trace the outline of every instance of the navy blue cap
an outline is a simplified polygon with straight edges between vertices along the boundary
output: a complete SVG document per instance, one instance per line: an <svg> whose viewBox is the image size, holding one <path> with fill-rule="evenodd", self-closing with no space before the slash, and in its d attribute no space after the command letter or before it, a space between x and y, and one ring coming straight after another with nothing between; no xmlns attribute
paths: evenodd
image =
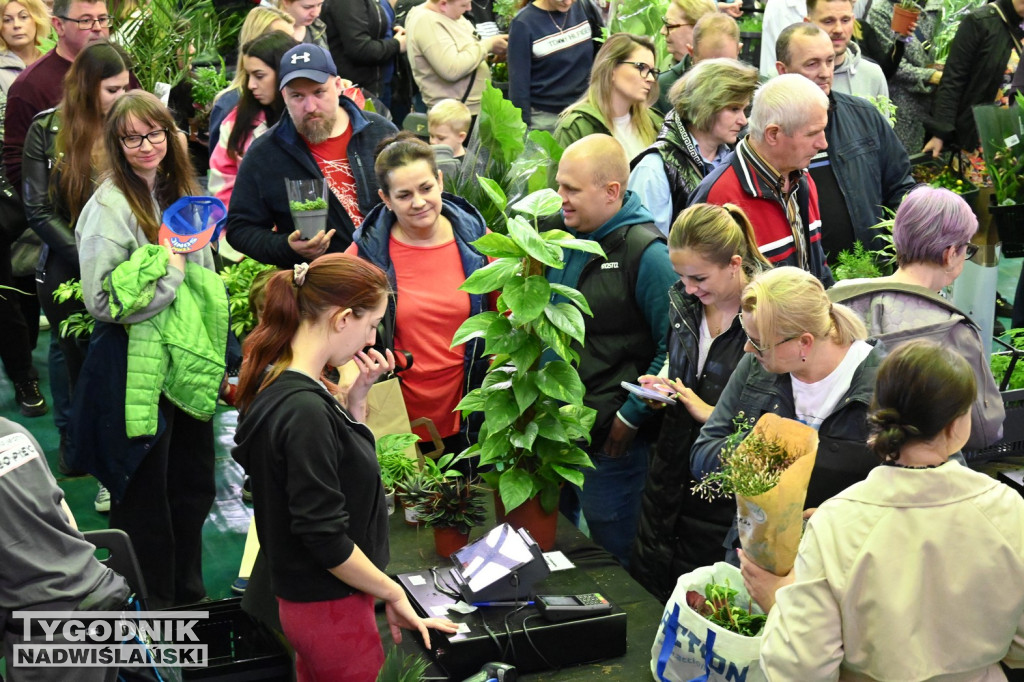
<svg viewBox="0 0 1024 682"><path fill-rule="evenodd" d="M312 80L318 83L324 83L329 79L338 75L337 69L329 51L324 48L314 44L303 43L291 48L283 55L279 69L280 89L296 78L304 78Z"/></svg>

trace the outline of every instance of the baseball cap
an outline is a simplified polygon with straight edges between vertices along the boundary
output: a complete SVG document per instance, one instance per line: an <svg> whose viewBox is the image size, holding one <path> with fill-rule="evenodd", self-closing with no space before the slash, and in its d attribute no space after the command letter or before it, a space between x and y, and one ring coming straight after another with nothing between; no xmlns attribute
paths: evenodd
<svg viewBox="0 0 1024 682"><path fill-rule="evenodd" d="M203 197L187 196L179 199L164 211L158 237L161 244L168 240L174 253L191 253L199 250L218 237L222 225L226 217L227 211L223 203L214 197Z"/></svg>
<svg viewBox="0 0 1024 682"><path fill-rule="evenodd" d="M328 50L315 44L303 43L288 50L282 57L279 72L280 83L278 88L282 88L292 80L299 78L305 78L320 83L326 82L329 78L338 76L338 72L334 62Z"/></svg>

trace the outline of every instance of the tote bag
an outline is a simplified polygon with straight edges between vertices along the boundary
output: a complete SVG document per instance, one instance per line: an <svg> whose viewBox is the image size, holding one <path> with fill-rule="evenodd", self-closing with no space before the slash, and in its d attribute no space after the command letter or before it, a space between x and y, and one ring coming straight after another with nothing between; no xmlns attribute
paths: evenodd
<svg viewBox="0 0 1024 682"><path fill-rule="evenodd" d="M712 623L687 605L687 591L693 590L704 594L705 587L713 580L720 585L728 581L729 587L740 591L735 600L740 604L745 604L749 598L739 569L722 561L711 566L701 567L680 577L664 612L652 649L651 671L657 682L767 682L759 664L760 636L748 637L732 632Z"/></svg>

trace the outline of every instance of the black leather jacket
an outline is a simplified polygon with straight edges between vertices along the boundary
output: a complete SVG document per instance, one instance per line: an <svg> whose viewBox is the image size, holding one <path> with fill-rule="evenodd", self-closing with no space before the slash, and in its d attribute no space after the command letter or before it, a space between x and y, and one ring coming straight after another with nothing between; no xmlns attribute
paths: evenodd
<svg viewBox="0 0 1024 682"><path fill-rule="evenodd" d="M1001 84L1013 45L1010 30L1020 39L1024 36L1024 30L1020 29L1021 17L1014 11L1012 0L997 0L971 11L964 16L953 40L940 83L934 95L932 115L924 124L929 134L967 150L976 149L980 141L972 109L974 105L992 103ZM1009 29L996 9L997 4L1013 28Z"/></svg>
<svg viewBox="0 0 1024 682"><path fill-rule="evenodd" d="M61 114L56 108L43 111L35 116L26 136L22 160L22 196L29 227L35 231L47 247L49 254L47 259L60 258L64 265L73 264L74 270L78 271L78 253L68 208L59 196L51 195L51 170L56 157L55 146L56 138L61 126Z"/></svg>

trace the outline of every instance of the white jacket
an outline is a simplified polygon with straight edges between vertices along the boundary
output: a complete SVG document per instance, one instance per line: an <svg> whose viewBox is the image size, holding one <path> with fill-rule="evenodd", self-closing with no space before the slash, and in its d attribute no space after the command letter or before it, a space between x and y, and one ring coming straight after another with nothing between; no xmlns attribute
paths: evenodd
<svg viewBox="0 0 1024 682"><path fill-rule="evenodd" d="M768 679L781 682L839 680L856 680L972 682L1004 679L998 661L1024 668L1024 500L1016 492L989 477L950 461L934 469L910 469L879 465L864 479L823 504L809 521L796 562L794 584L779 589L763 635L761 663Z"/></svg>

